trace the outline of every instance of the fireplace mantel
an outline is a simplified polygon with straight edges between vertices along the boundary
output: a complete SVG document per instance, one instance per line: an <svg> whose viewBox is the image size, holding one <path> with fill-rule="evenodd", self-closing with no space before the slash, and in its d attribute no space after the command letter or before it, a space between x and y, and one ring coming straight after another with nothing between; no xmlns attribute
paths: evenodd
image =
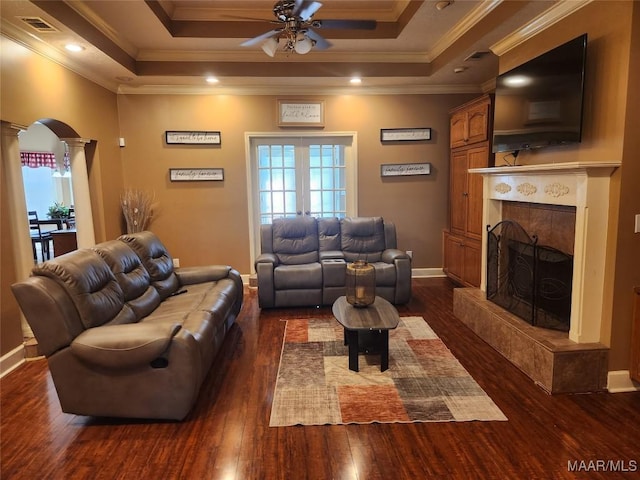
<svg viewBox="0 0 640 480"><path fill-rule="evenodd" d="M590 171L594 172L608 169L610 174L614 169L620 166L620 162L612 162L571 162L547 164L539 164L493 167L473 169L468 170L473 173L490 174L520 174L522 173L533 174L537 173L542 174L552 174L574 172L582 173Z"/></svg>
<svg viewBox="0 0 640 480"><path fill-rule="evenodd" d="M485 184L485 198L496 200L517 201L531 203L540 203L556 205L584 206L588 200L587 195L597 183L596 179L603 179L608 192L609 178L614 170L619 166L620 162L578 163L564 163L512 166L470 169L469 172L483 175L487 180Z"/></svg>
<svg viewBox="0 0 640 480"><path fill-rule="evenodd" d="M604 313L604 275L607 247L610 177L621 162L578 162L513 166L470 169L469 172L483 175L483 225L494 226L502 220L502 201L576 206L576 218L571 321L569 339L577 343L603 342L601 329ZM486 292L486 254L487 235L485 230L483 237L482 272L481 290Z"/></svg>

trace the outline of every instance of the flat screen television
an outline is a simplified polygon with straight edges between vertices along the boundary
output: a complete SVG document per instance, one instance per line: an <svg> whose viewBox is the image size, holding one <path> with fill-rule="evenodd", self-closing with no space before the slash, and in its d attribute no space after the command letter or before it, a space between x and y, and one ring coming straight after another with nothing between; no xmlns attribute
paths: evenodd
<svg viewBox="0 0 640 480"><path fill-rule="evenodd" d="M496 83L493 140L492 152L517 152L521 150L576 143L581 141L587 33L549 51L499 76Z"/></svg>

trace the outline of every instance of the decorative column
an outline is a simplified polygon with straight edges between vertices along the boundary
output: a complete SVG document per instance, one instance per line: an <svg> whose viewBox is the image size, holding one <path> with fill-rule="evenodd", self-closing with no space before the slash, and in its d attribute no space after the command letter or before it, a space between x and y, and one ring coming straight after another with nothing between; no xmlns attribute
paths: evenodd
<svg viewBox="0 0 640 480"><path fill-rule="evenodd" d="M34 265L33 255L30 236L24 187L21 168L18 132L27 128L2 121L1 126L1 161L4 175L6 175L7 196L11 207L7 209L10 223L10 234L15 256L15 272L17 281L28 278ZM30 338L34 336L32 330L21 313L21 325L24 338Z"/></svg>
<svg viewBox="0 0 640 480"><path fill-rule="evenodd" d="M76 228L77 244L78 248L83 248L95 246L95 236L89 186L87 165L85 153L85 145L91 141L80 138L65 138L60 140L66 141L69 148L72 179L72 186L76 219Z"/></svg>

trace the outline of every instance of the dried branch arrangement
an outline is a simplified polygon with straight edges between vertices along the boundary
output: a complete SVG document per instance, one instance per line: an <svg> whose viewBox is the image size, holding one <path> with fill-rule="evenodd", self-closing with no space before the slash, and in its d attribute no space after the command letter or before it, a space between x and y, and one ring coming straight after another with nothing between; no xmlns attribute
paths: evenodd
<svg viewBox="0 0 640 480"><path fill-rule="evenodd" d="M146 191L135 189L126 189L122 195L120 201L127 228L127 233L133 233L143 231L149 227L154 215L154 203L155 196Z"/></svg>

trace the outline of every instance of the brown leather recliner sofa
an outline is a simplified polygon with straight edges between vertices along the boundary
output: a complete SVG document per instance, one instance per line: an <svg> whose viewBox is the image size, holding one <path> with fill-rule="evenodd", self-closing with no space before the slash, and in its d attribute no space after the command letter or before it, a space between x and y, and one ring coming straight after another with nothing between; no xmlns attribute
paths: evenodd
<svg viewBox="0 0 640 480"><path fill-rule="evenodd" d="M345 294L346 264L358 260L364 260L374 266L376 278L376 294L395 304L405 304L411 299L411 259L405 252L397 249L396 230L394 223L386 222L381 217L316 218L307 216L274 219L272 224L261 225L261 253L255 263L257 277L259 306L263 308L330 305L339 297Z"/></svg>
<svg viewBox="0 0 640 480"><path fill-rule="evenodd" d="M46 356L63 412L81 415L181 420L189 413L227 333L240 311L243 299L243 286L239 272L228 266L208 266L174 269L172 258L156 235L149 231L122 236L89 249L79 249L36 266L28 279L12 285L12 290L36 337L40 351Z"/></svg>

